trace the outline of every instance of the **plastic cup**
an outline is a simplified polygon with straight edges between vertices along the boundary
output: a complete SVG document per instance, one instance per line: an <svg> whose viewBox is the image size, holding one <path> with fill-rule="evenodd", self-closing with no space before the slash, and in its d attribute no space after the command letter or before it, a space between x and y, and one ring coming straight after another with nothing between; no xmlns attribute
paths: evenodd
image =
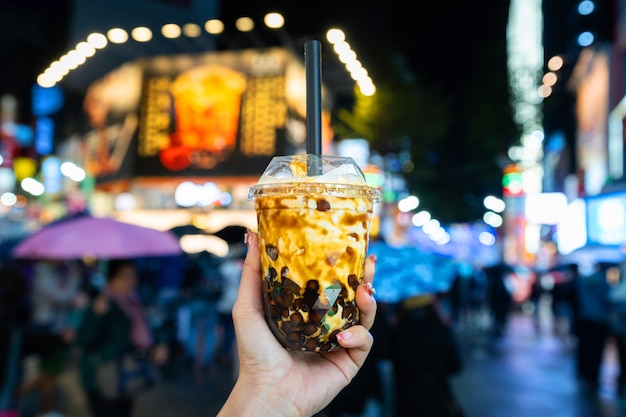
<svg viewBox="0 0 626 417"><path fill-rule="evenodd" d="M356 287L362 282L365 262L368 251L370 227L374 203L380 202L380 191L368 185L360 168L351 158L316 154L300 154L274 157L256 185L250 188L248 199L254 200L258 224L265 316L274 335L286 349L301 351L332 351L340 348L336 338L337 333L359 322L359 312L355 300ZM310 174L313 166L315 175Z"/></svg>
<svg viewBox="0 0 626 417"><path fill-rule="evenodd" d="M176 119L176 131L180 144L193 151L203 152L220 162L235 148L239 121L242 95L246 91L247 84L245 76L241 73L226 66L214 64L208 64L194 67L183 72L172 82L170 87L174 100L174 108Z"/></svg>

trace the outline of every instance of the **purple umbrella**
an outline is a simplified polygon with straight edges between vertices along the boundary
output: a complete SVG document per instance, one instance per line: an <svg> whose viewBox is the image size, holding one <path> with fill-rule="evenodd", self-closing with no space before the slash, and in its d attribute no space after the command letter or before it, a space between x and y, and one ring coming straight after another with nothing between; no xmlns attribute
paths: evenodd
<svg viewBox="0 0 626 417"><path fill-rule="evenodd" d="M139 226L109 218L84 215L50 224L22 240L12 251L13 257L20 259L53 259L64 260L85 258L110 259L161 256L170 256L183 253L178 240L174 233Z"/></svg>

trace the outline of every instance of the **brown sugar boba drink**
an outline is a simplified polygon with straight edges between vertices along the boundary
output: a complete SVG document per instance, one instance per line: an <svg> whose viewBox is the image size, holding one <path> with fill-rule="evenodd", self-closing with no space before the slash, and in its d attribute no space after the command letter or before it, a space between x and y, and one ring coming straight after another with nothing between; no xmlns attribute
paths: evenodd
<svg viewBox="0 0 626 417"><path fill-rule="evenodd" d="M374 203L380 202L380 191L367 185L362 171L351 158L311 154L274 157L257 184L250 189L249 199L254 200L257 215L266 319L275 336L286 349L301 351L331 351L340 348L335 334L359 322L359 312L355 300L356 287L362 282L369 241L369 232Z"/></svg>

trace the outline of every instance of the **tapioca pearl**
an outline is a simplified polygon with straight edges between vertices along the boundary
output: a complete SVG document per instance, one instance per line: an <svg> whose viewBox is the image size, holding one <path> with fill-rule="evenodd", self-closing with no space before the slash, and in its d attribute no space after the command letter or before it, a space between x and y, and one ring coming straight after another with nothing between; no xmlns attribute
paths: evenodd
<svg viewBox="0 0 626 417"><path fill-rule="evenodd" d="M326 212L324 211L329 211L331 207L329 202L325 199L318 199L316 202L316 210Z"/></svg>
<svg viewBox="0 0 626 417"><path fill-rule="evenodd" d="M344 307L343 305L342 315L342 319L346 320L350 318L353 314L353 310L349 305L345 305Z"/></svg>
<svg viewBox="0 0 626 417"><path fill-rule="evenodd" d="M358 254L355 249L351 246L346 246L346 254L348 255L348 259L350 259L350 263L354 262L354 257L355 259L358 255Z"/></svg>
<svg viewBox="0 0 626 417"><path fill-rule="evenodd" d="M289 331L285 331L286 335L288 344L293 345L297 345L301 344L302 339L302 335Z"/></svg>
<svg viewBox="0 0 626 417"><path fill-rule="evenodd" d="M273 267L269 267L268 270L268 272L266 276L266 280L270 282L276 281L275 280L278 275L277 272Z"/></svg>
<svg viewBox="0 0 626 417"><path fill-rule="evenodd" d="M293 292L281 290L277 299L276 300L277 304L287 311L289 311L289 309L293 303L295 296Z"/></svg>
<svg viewBox="0 0 626 417"><path fill-rule="evenodd" d="M302 324L304 321L303 316L298 312L293 312L295 313L291 314L290 319L292 325L295 326Z"/></svg>
<svg viewBox="0 0 626 417"><path fill-rule="evenodd" d="M346 300L348 297L348 290L346 286L342 283L340 283L341 288L340 292L338 296L338 299L342 300Z"/></svg>
<svg viewBox="0 0 626 417"><path fill-rule="evenodd" d="M354 302L350 302L343 306L342 318L346 319L351 317L355 317L357 310L358 312L357 307L355 303Z"/></svg>
<svg viewBox="0 0 626 417"><path fill-rule="evenodd" d="M293 304L296 299L301 297L300 294L300 287L296 283L291 280L287 278L283 278L277 302L278 302L284 307L288 308Z"/></svg>
<svg viewBox="0 0 626 417"><path fill-rule="evenodd" d="M318 293L307 290L305 290L303 294L303 296L302 300L304 305L302 307L302 311L305 311L305 307L307 312L311 310L315 305L319 297Z"/></svg>
<svg viewBox="0 0 626 417"><path fill-rule="evenodd" d="M308 311L308 308L313 308L319 297L319 282L316 280L309 280L306 284L305 289L303 293L303 299Z"/></svg>
<svg viewBox="0 0 626 417"><path fill-rule="evenodd" d="M358 278L355 274L350 274L348 277L348 285L355 291L360 284L360 280Z"/></svg>
<svg viewBox="0 0 626 417"><path fill-rule="evenodd" d="M269 244L267 244L266 247L266 252L272 261L276 261L279 255L279 252L277 247L273 245Z"/></svg>
<svg viewBox="0 0 626 417"><path fill-rule="evenodd" d="M308 338L304 337L303 342L303 346L304 350L311 351L316 351L319 349L317 340L312 338Z"/></svg>
<svg viewBox="0 0 626 417"><path fill-rule="evenodd" d="M320 287L318 280L312 279L310 280L308 280L306 284L306 290L315 291L313 292L318 292Z"/></svg>
<svg viewBox="0 0 626 417"><path fill-rule="evenodd" d="M309 322L315 323L317 325L322 322L323 316L322 312L319 310L315 309L311 309L309 313Z"/></svg>
<svg viewBox="0 0 626 417"><path fill-rule="evenodd" d="M308 336L310 336L317 332L318 328L316 324L308 322L304 324L302 333Z"/></svg>
<svg viewBox="0 0 626 417"><path fill-rule="evenodd" d="M321 346L320 345L319 351L326 352L332 351L337 345L336 343L336 337L334 338L335 342L331 341L330 340L325 343Z"/></svg>

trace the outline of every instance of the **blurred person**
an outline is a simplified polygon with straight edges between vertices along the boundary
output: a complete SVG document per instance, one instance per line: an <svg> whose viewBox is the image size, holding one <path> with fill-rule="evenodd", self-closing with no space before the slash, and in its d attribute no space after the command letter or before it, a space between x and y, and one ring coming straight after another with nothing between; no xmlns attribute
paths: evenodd
<svg viewBox="0 0 626 417"><path fill-rule="evenodd" d="M81 282L81 273L79 265L74 262L51 260L41 260L34 265L31 289L31 319L25 333L24 348L26 355L36 357L38 361L38 371L35 378L24 382L20 389L20 397L25 397L35 392L40 393L39 411L42 415L58 413L56 399L59 375L64 371L75 332L71 322L74 312L79 308L84 297L80 290Z"/></svg>
<svg viewBox="0 0 626 417"><path fill-rule="evenodd" d="M616 380L616 390L618 395L625 400L626 374L626 281L623 275L623 270L617 265L607 269L607 276L610 287L608 295L611 310L610 317L610 336L615 344L619 366L618 373Z"/></svg>
<svg viewBox="0 0 626 417"><path fill-rule="evenodd" d="M397 320L391 345L395 379L395 417L412 417L416 415L423 417L457 417L463 415L462 408L457 399L450 382L451 378L462 370L463 362L459 346L452 328L450 319L442 313L437 295L428 294L412 297L403 301L397 312Z"/></svg>
<svg viewBox="0 0 626 417"><path fill-rule="evenodd" d="M213 365L216 350L217 338L218 313L216 309L216 305L221 293L220 281L218 271L219 264L218 257L206 251L189 257L181 292L180 301L176 314L177 328L177 339L183 346L186 358L190 359L197 382L202 382L204 372Z"/></svg>
<svg viewBox="0 0 626 417"><path fill-rule="evenodd" d="M444 295L449 299L450 307L450 316L454 325L474 325L476 324L482 309L485 297L484 290L485 290L484 275L483 271L477 268L469 262L458 262L454 280L450 289Z"/></svg>
<svg viewBox="0 0 626 417"><path fill-rule="evenodd" d="M265 320L261 285L262 279L258 246L258 234L248 231L245 240L248 247L247 257L244 263L237 300L233 309L233 317L237 339L237 346L240 368L237 381L217 417L265 416L280 417L309 417L325 408L355 377L363 365L372 347L373 339L368 329L372 327L376 313L376 303L372 285L376 259L372 254L367 258L363 283L357 288L357 304L361 310L360 323L337 334L337 340L344 349L331 352L299 352L286 350L274 336Z"/></svg>
<svg viewBox="0 0 626 417"><path fill-rule="evenodd" d="M578 264L574 263L565 265L565 273L569 282L568 301L570 308L570 317L569 334L575 343L579 338L578 329L579 331L579 315L580 308L577 293L577 288L580 275Z"/></svg>
<svg viewBox="0 0 626 417"><path fill-rule="evenodd" d="M456 266L455 276L451 286L445 296L448 300L449 304L450 315L455 325L462 325L468 308L470 291L470 277L467 270L467 263L458 263Z"/></svg>
<svg viewBox="0 0 626 417"><path fill-rule="evenodd" d="M569 265L554 267L551 273L554 278L553 280L554 284L551 290L551 294L552 298L551 302L552 312L554 320L554 332L556 336L567 342L570 338L572 334L573 318L573 295L575 282L574 277L574 272Z"/></svg>
<svg viewBox="0 0 626 417"><path fill-rule="evenodd" d="M244 242L230 243L228 256L220 265L218 269L221 276L222 282L220 298L217 301L216 308L218 315L218 325L220 332L220 338L217 346L218 350L218 359L221 364L229 366L233 365L234 355L235 334L232 314L232 310L236 300L244 261L246 254L246 248Z"/></svg>
<svg viewBox="0 0 626 417"><path fill-rule="evenodd" d="M471 276L469 288L469 299L468 303L469 315L469 322L473 325L479 325L485 311L486 303L486 292L487 286L485 272L480 268L473 266L473 272Z"/></svg>
<svg viewBox="0 0 626 417"><path fill-rule="evenodd" d="M534 278L530 285L530 293L527 302L529 307L530 305L534 328L537 333L541 333L541 299L545 300L544 296L545 296L552 281L551 273L544 270L535 270L533 272Z"/></svg>
<svg viewBox="0 0 626 417"><path fill-rule="evenodd" d="M511 290L507 286L506 275L512 269L502 261L494 265L488 266L483 268L487 283L488 303L492 318L492 335L498 337L502 336L508 322L509 314L513 305L513 298Z"/></svg>
<svg viewBox="0 0 626 417"><path fill-rule="evenodd" d="M8 261L0 263L0 414L12 411L17 412L18 405L16 400L16 396L21 378L21 347L23 339L23 331L30 314L26 300L28 288L25 275L16 263Z"/></svg>
<svg viewBox="0 0 626 417"><path fill-rule="evenodd" d="M98 390L95 375L98 362L105 363L129 352L139 355L147 355L158 365L165 363L168 357L167 347L161 336L150 328L144 305L137 294L137 271L132 259L117 259L108 261L108 270L106 284L101 293L97 295L85 313L77 333L76 344L80 351L80 377L86 396L88 407L93 417L131 417L136 399L130 396L114 399L108 399Z"/></svg>
<svg viewBox="0 0 626 417"><path fill-rule="evenodd" d="M606 346L610 333L611 306L609 296L610 287L606 274L611 264L598 262L589 274L582 274L578 279L575 289L578 308L578 320L577 325L578 343L576 353L576 365L577 373L584 387L594 391L598 389L601 367Z"/></svg>

